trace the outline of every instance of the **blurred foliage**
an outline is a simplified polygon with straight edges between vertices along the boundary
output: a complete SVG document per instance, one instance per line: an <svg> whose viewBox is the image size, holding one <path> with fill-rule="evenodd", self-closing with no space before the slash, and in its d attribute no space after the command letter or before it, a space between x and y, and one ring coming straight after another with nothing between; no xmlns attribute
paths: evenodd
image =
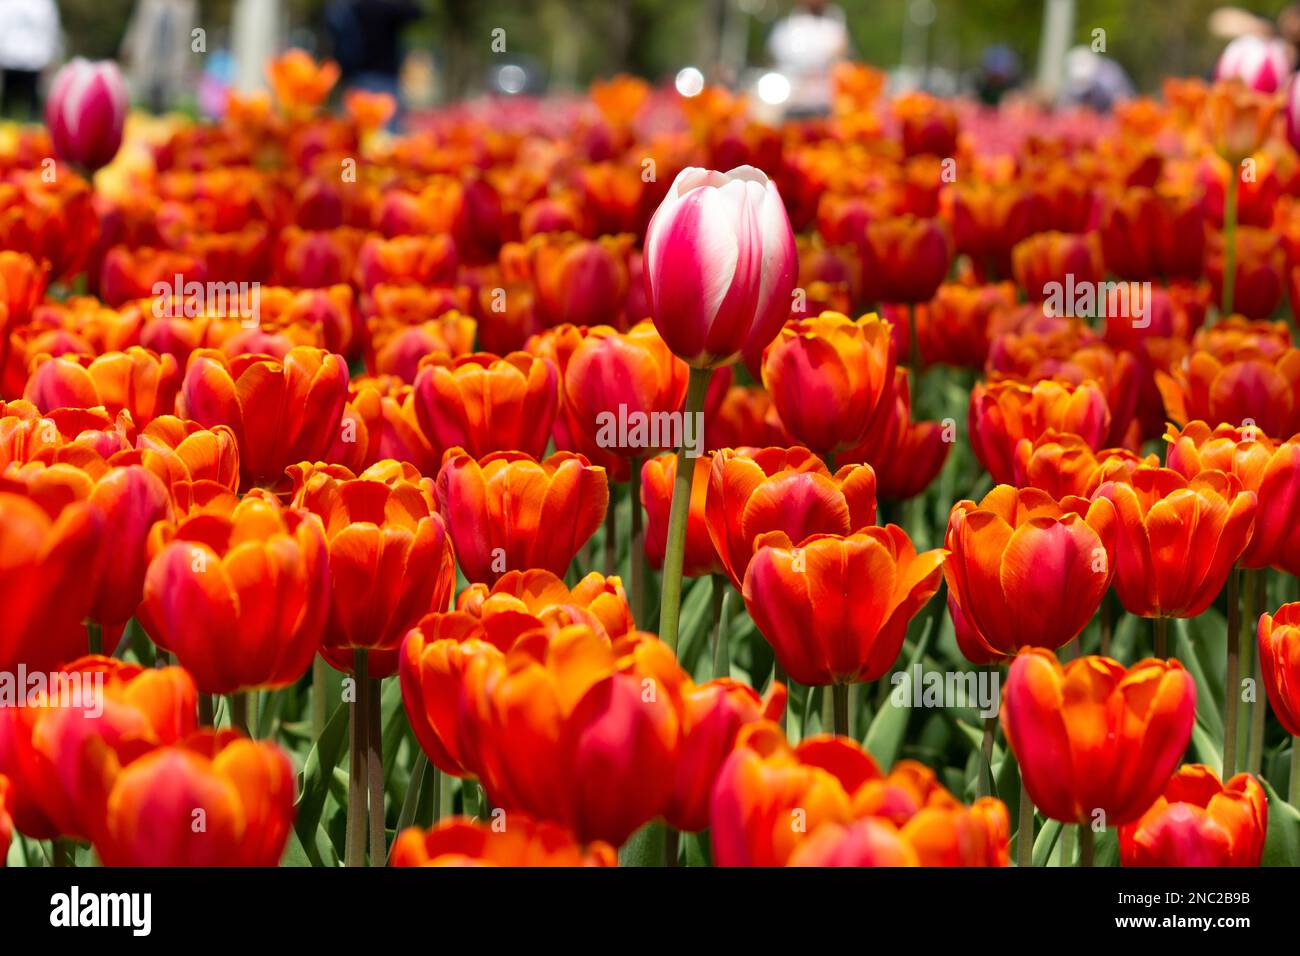
<svg viewBox="0 0 1300 956"><path fill-rule="evenodd" d="M581 83L622 70L661 80L685 64L707 64L716 52L727 14L748 18L747 54L751 66L764 63L766 36L774 20L789 10L790 0L420 0L430 15L405 36L409 48L430 50L444 73L446 96L478 90L494 57L490 47L492 29L505 28L508 54L529 57L552 81ZM1087 43L1096 27L1106 30L1107 53L1119 61L1143 90L1154 91L1165 74L1207 74L1223 44L1206 30L1208 18L1221 0L1077 0L1076 38ZM928 35L927 54L930 62L958 72L974 68L988 45L1004 42L1019 54L1030 76L1036 64L1043 0L933 0L937 15ZM847 16L857 57L889 68L899 63L909 0L838 0ZM134 0L58 0L70 53L99 57L113 56L120 41ZM328 51L320 30L325 0L283 0L285 20L296 42L317 35L316 52ZM202 23L222 36L228 26L234 0L200 0ZM1272 18L1286 4L1286 0L1239 0L1235 5Z"/></svg>

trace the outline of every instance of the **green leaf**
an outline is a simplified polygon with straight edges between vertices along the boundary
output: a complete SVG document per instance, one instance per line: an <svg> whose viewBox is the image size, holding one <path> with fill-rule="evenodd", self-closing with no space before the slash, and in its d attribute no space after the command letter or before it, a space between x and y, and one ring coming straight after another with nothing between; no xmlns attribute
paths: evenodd
<svg viewBox="0 0 1300 956"><path fill-rule="evenodd" d="M1197 756L1198 761L1207 765L1217 772L1222 767L1222 752L1219 742L1221 738L1221 729L1219 736L1215 736L1201 723L1201 716L1198 711L1196 720L1193 726L1191 745Z"/></svg>
<svg viewBox="0 0 1300 956"><path fill-rule="evenodd" d="M296 834L313 865L320 866L325 865L317 849L316 833L335 768L343 752L349 724L347 704L340 704L328 721L320 737L310 751L299 779L299 796L295 825Z"/></svg>
<svg viewBox="0 0 1300 956"><path fill-rule="evenodd" d="M892 767L900 751L907 729L911 708L896 706L890 701L886 701L873 718L867 732L865 743L866 748L884 770Z"/></svg>
<svg viewBox="0 0 1300 956"><path fill-rule="evenodd" d="M1063 829L1063 825L1060 821L1049 819L1037 834L1032 851L1032 862L1034 867L1041 867L1046 866L1051 858Z"/></svg>
<svg viewBox="0 0 1300 956"><path fill-rule="evenodd" d="M1264 778L1259 780L1265 788L1268 800L1268 826L1265 845L1261 862L1261 866L1300 866L1300 810L1286 802Z"/></svg>
<svg viewBox="0 0 1300 956"><path fill-rule="evenodd" d="M1212 607L1199 617L1191 619L1175 619L1173 628L1175 655L1193 677L1197 688L1197 713L1214 739L1221 740L1223 732L1223 717L1222 710L1224 698L1223 680L1226 658L1226 620Z"/></svg>
<svg viewBox="0 0 1300 956"><path fill-rule="evenodd" d="M620 866L629 867L663 867L665 858L667 832L665 823L656 821L648 824L633 834L619 851Z"/></svg>

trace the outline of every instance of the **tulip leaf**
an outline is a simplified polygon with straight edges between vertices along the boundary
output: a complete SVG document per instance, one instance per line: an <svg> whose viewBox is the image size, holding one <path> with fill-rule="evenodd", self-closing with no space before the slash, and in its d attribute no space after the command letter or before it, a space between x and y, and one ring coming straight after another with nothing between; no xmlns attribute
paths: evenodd
<svg viewBox="0 0 1300 956"><path fill-rule="evenodd" d="M866 735L865 746L882 768L887 769L893 765L901 748L907 729L911 708L897 706L888 700L876 713L871 722Z"/></svg>
<svg viewBox="0 0 1300 956"><path fill-rule="evenodd" d="M328 721L319 738L309 753L299 780L299 797L295 825L296 834L313 865L320 866L324 864L317 849L316 834L335 768L344 751L349 723L347 704L340 704Z"/></svg>
<svg viewBox="0 0 1300 956"><path fill-rule="evenodd" d="M1096 836L1094 852L1094 867L1114 867L1119 865L1119 849L1118 828L1111 827Z"/></svg>
<svg viewBox="0 0 1300 956"><path fill-rule="evenodd" d="M664 866L667 837L666 825L658 820L644 826L630 837L619 851L620 866L629 867L660 867Z"/></svg>
<svg viewBox="0 0 1300 956"><path fill-rule="evenodd" d="M1042 867L1048 865L1058 844L1060 836L1063 830L1063 825L1060 821L1049 819L1045 823L1037 835L1034 844L1032 852L1032 864L1036 867Z"/></svg>
<svg viewBox="0 0 1300 956"><path fill-rule="evenodd" d="M1198 761L1207 765L1217 772L1222 767L1222 752L1219 742L1221 738L1221 731L1219 737L1214 736L1202 723L1199 712L1192 729L1191 745L1196 754Z"/></svg>
<svg viewBox="0 0 1300 956"><path fill-rule="evenodd" d="M1223 673L1226 655L1226 620L1212 607L1199 617L1191 619L1175 619L1173 628L1175 656L1193 677L1197 688L1196 713L1213 738L1221 740L1223 731Z"/></svg>
<svg viewBox="0 0 1300 956"><path fill-rule="evenodd" d="M1261 866L1300 866L1300 810L1285 801L1264 778L1260 778L1268 799L1268 825Z"/></svg>

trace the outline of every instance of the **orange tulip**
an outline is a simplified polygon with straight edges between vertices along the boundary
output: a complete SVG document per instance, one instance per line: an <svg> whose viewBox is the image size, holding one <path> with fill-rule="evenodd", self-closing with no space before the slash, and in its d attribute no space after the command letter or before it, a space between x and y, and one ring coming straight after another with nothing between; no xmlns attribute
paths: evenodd
<svg viewBox="0 0 1300 956"><path fill-rule="evenodd" d="M712 796L710 819L714 860L718 866L913 865L1006 866L1010 823L1003 803L987 797L966 808L939 785L932 771L912 761L900 761L887 777L858 743L845 737L813 736L792 748L780 727L770 722L758 722L742 727L733 750L721 768Z"/></svg>
<svg viewBox="0 0 1300 956"><path fill-rule="evenodd" d="M1276 97L1259 93L1249 88L1241 81L1237 79L1213 83L1199 113L1202 119L1202 129L1212 149L1229 164L1236 166L1259 149L1267 137L1277 110Z"/></svg>
<svg viewBox="0 0 1300 956"><path fill-rule="evenodd" d="M126 408L137 425L146 425L157 415L170 413L180 384L180 373L175 359L170 355L160 355L133 345L124 352L111 352L94 358L71 356L38 358L33 364L24 395L44 413L63 406L86 408L103 405L111 415Z"/></svg>
<svg viewBox="0 0 1300 956"><path fill-rule="evenodd" d="M100 559L104 521L99 511L85 499L35 494L22 485L12 485L0 476L0 613L0 671L12 672L21 663L33 670L49 670L87 651L86 631L82 623L94 599L100 575Z"/></svg>
<svg viewBox="0 0 1300 956"><path fill-rule="evenodd" d="M1263 613L1258 622L1258 642L1261 668L1269 703L1281 724L1294 737L1300 737L1300 603L1283 604L1274 615Z"/></svg>
<svg viewBox="0 0 1300 956"><path fill-rule="evenodd" d="M971 445L976 457L997 483L1006 484L1015 481L1015 453L1021 439L1036 440L1049 429L1077 434L1092 448L1103 448L1111 426L1111 417L1102 388L1091 381L1076 385L1044 379L1030 385L1008 380L977 383L971 393L968 417L968 429Z"/></svg>
<svg viewBox="0 0 1300 956"><path fill-rule="evenodd" d="M1091 619L1110 585L1114 572L1112 557L1117 533L1115 508L1108 502L1068 497L1059 502L1038 489L998 485L978 505L969 499L957 503L951 510L944 546L951 552L943 568L950 592L972 631L971 636L985 655L1014 656L1021 647L1060 648L1076 637Z"/></svg>
<svg viewBox="0 0 1300 956"><path fill-rule="evenodd" d="M472 762L493 806L563 823L581 840L604 840L619 846L638 828L665 811L673 792L683 710L682 695L689 678L678 667L671 650L651 635L633 633L611 642L588 626L574 624L551 634L534 630L521 635L505 655L481 654L470 664L464 679L465 708L474 727Z"/></svg>
<svg viewBox="0 0 1300 956"><path fill-rule="evenodd" d="M706 451L730 448L751 447L787 446L795 443L781 425L771 404L770 393L760 386L728 386L720 404L707 416L706 439Z"/></svg>
<svg viewBox="0 0 1300 956"><path fill-rule="evenodd" d="M1017 184L982 183L965 180L945 192L945 216L951 221L956 252L972 257L977 275L983 280L1006 279L1012 275L1012 250L1023 239L1048 227L1049 210L1046 200L1040 193Z"/></svg>
<svg viewBox="0 0 1300 956"><path fill-rule="evenodd" d="M545 821L535 821L524 813L509 813L504 829L463 818L448 819L425 831L412 827L399 834L392 847L390 865L396 867L439 866L573 867L582 866L614 867L618 865L617 849L602 841L595 841L583 847L564 827Z"/></svg>
<svg viewBox="0 0 1300 956"><path fill-rule="evenodd" d="M924 219L909 215L869 221L857 241L865 287L863 300L890 303L920 303L929 301L947 275L952 258L952 243L946 226L940 219Z"/></svg>
<svg viewBox="0 0 1300 956"><path fill-rule="evenodd" d="M191 356L177 401L177 415L210 428L223 424L230 427L238 441L243 489L282 481L285 466L301 461L319 460L334 438L347 396L347 367L341 356L309 347L295 347L280 361L252 354L229 360L217 350L201 349Z"/></svg>
<svg viewBox="0 0 1300 956"><path fill-rule="evenodd" d="M1034 487L1042 490L1058 500L1070 496L1089 497L1100 484L1114 477L1130 473L1141 464L1159 466L1159 459L1154 454L1141 457L1127 449L1117 448L1094 451L1080 436L1068 433L1062 434L1050 429L1034 440L1022 438L1015 448L1015 483L1017 487Z"/></svg>
<svg viewBox="0 0 1300 956"><path fill-rule="evenodd" d="M1007 314L1016 307L1015 287L1010 281L981 286L971 286L954 283L945 283L939 286L933 299L915 309L920 356L925 365L940 364L966 368L982 368L987 357L990 339ZM895 329L896 334L907 331L903 324Z"/></svg>
<svg viewBox="0 0 1300 956"><path fill-rule="evenodd" d="M1136 821L1160 794L1188 746L1195 716L1196 687L1192 678L1176 660L1143 660L1127 670L1113 659L1095 656L1076 658L1062 668L1050 651L1033 647L1016 656L1004 687L1001 722L1031 800L1046 817L1066 823L1092 824L1100 810L1108 827Z"/></svg>
<svg viewBox="0 0 1300 956"><path fill-rule="evenodd" d="M777 721L786 707L787 693L784 684L773 682L763 699L751 688L730 678L719 678L703 684L690 686L683 694L684 713L675 789L665 816L674 828L688 832L698 832L708 827L711 795L721 765L734 748L737 737L743 727L761 720Z"/></svg>
<svg viewBox="0 0 1300 956"><path fill-rule="evenodd" d="M1270 229L1242 226L1235 232L1234 289L1233 308L1238 313L1253 319L1267 319L1276 312L1285 292L1288 271L1286 253L1277 235ZM1226 246L1224 237L1217 233L1210 236L1205 275L1210 282L1215 300L1222 302L1226 266Z"/></svg>
<svg viewBox="0 0 1300 956"><path fill-rule="evenodd" d="M677 464L677 454L666 453L647 460L641 468L640 503L646 513L644 544L647 557L651 566L656 569L662 568L666 547L670 509ZM686 577L697 577L724 572L710 535L706 515L706 504L713 456L705 454L695 458L682 573Z"/></svg>
<svg viewBox="0 0 1300 956"><path fill-rule="evenodd" d="M1255 517L1257 499L1253 492L1243 490L1239 480L1223 472L1207 471L1189 479L1170 469L1147 465L1100 485L1093 495L1094 501L1103 497L1113 502L1117 519L1115 553L1117 594L1128 612L1146 617L1194 617L1202 613L1222 590L1228 575L1248 544Z"/></svg>
<svg viewBox="0 0 1300 956"><path fill-rule="evenodd" d="M150 564L145 578L144 597L138 617L146 632L161 647L174 653L204 693L227 693L258 688L278 688L293 682L306 670L319 647L330 606L329 555L320 519L299 509L283 509L267 496L249 495L228 514L195 514L174 527L156 524L149 538Z"/></svg>
<svg viewBox="0 0 1300 956"><path fill-rule="evenodd" d="M355 475L341 466L299 464L288 469L294 483L293 504L321 518L329 554L330 604L321 649L322 657L337 669L352 674L356 652L367 651L369 677L387 677L396 672L399 646L407 631L428 612L446 609L455 587L455 561L445 521L436 509L432 478L421 478L412 466L387 459Z"/></svg>
<svg viewBox="0 0 1300 956"><path fill-rule="evenodd" d="M412 324L397 318L379 318L371 320L369 325L374 353L373 362L368 363L377 375L394 375L408 383L414 383L418 374L420 361L424 356L441 352L454 359L471 353L477 325L475 320L452 310L443 312L436 318Z"/></svg>
<svg viewBox="0 0 1300 956"><path fill-rule="evenodd" d="M25 706L0 708L0 772L12 780L10 807L19 829L31 837L46 839L62 835L83 839L93 838L102 822L112 767L128 764L157 747L175 742L196 730L196 692L192 678L181 667L147 668L102 656L85 656L62 666L56 674L61 684L50 683L34 696L24 687Z"/></svg>
<svg viewBox="0 0 1300 956"><path fill-rule="evenodd" d="M581 326L605 325L626 328L621 322L624 302L628 294L630 282L627 260L631 245L631 235L603 236L595 240L586 240L572 233L548 233L533 237L529 244L539 311L543 324L549 326L565 322Z"/></svg>
<svg viewBox="0 0 1300 956"><path fill-rule="evenodd" d="M1148 279L1157 276L1172 278L1199 278L1203 270L1206 249L1205 226L1206 214L1200 197L1176 193L1171 189L1158 189L1136 186L1112 193L1103 204L1099 228L1105 263L1110 270L1125 278Z"/></svg>
<svg viewBox="0 0 1300 956"><path fill-rule="evenodd" d="M1193 421L1180 430L1170 425L1166 434L1168 467L1191 479L1204 470L1219 470L1235 476L1245 490L1256 493L1257 502L1255 526L1239 564L1248 568L1275 566L1296 574L1300 567L1292 541L1296 527L1300 524L1300 442L1295 439L1284 442L1273 441L1258 427L1241 428L1223 423L1212 429L1204 421Z"/></svg>
<svg viewBox="0 0 1300 956"><path fill-rule="evenodd" d="M461 447L478 457L497 451L519 451L539 458L545 451L558 404L558 375L553 363L518 351L501 358L487 353L478 353L453 360L437 354L423 364L414 382L414 408L422 431L434 449Z"/></svg>
<svg viewBox="0 0 1300 956"><path fill-rule="evenodd" d="M764 352L762 378L783 425L798 442L823 455L847 449L861 440L879 407L890 400L888 393L893 384L896 358L889 324L872 313L855 321L833 311L815 317L788 321Z"/></svg>
<svg viewBox="0 0 1300 956"><path fill-rule="evenodd" d="M94 846L106 866L277 866L283 854L294 816L295 783L292 763L274 743L248 740L231 731L202 731L177 744L158 748L120 770L112 781L101 837ZM203 827L196 826L201 810Z"/></svg>
<svg viewBox="0 0 1300 956"><path fill-rule="evenodd" d="M468 612L455 611L427 615L404 638L399 655L399 673L404 709L416 739L433 764L446 774L460 777L471 776L474 763L474 730L471 716L462 707L464 681L467 671L482 656L499 657L508 650L523 627L510 626L513 622L503 618L501 626L488 630Z"/></svg>
<svg viewBox="0 0 1300 956"><path fill-rule="evenodd" d="M635 630L621 579L616 576L606 577L591 571L571 589L556 575L542 568L524 571L509 571L490 587L483 583L472 583L459 594L456 604L457 611L465 613L478 622L490 643L500 647L509 647L515 636L527 629L576 623L586 624L611 639L619 638Z"/></svg>
<svg viewBox="0 0 1300 956"><path fill-rule="evenodd" d="M172 498L166 485L148 469L140 465L133 464L110 468L95 480L87 499L103 516L102 535L101 571L93 603L87 615L107 630L121 627L134 616L140 603L148 561L145 548L152 528L157 521L170 521L174 513Z"/></svg>
<svg viewBox="0 0 1300 956"><path fill-rule="evenodd" d="M324 457L326 461L344 465L353 471L360 471L381 460L392 459L412 464L423 476L436 474L439 458L421 431L417 421L411 387L386 375L372 378L356 378L349 384L350 396L342 414L339 433Z"/></svg>
<svg viewBox="0 0 1300 956"><path fill-rule="evenodd" d="M239 486L240 473L238 444L234 433L228 426L218 425L211 429L170 415L157 417L139 433L136 442L142 464L161 479L171 492L173 500L181 511L187 510L185 503L193 500L195 490L214 487L236 492Z"/></svg>
<svg viewBox="0 0 1300 956"><path fill-rule="evenodd" d="M1224 346L1214 351L1198 349L1168 373L1157 370L1155 376L1169 418L1180 425L1199 419L1212 424L1253 425L1270 435L1291 435L1300 430L1300 405L1293 397L1300 382L1300 350L1289 348L1271 355L1266 344L1258 339L1235 337L1237 341L1225 340Z"/></svg>
<svg viewBox="0 0 1300 956"><path fill-rule="evenodd" d="M908 369L896 369L890 405L879 408L862 442L837 457L839 463L864 463L871 466L876 475L878 499L900 501L919 495L932 482L944 465L955 433L950 434L945 424L933 421L913 422Z"/></svg>
<svg viewBox="0 0 1300 956"><path fill-rule="evenodd" d="M446 233L430 236L399 236L389 239L372 234L362 242L356 256L355 274L351 277L358 288L368 293L381 283L403 282L431 286L454 284L458 265L456 243Z"/></svg>
<svg viewBox="0 0 1300 956"><path fill-rule="evenodd" d="M639 458L657 449L675 447L685 442L685 428L660 427L657 422L669 423L679 413L686 396L688 367L670 352L652 323L644 320L624 334L604 325L588 330L564 363L563 384L564 402L570 423L580 430L587 441L618 456ZM704 431L693 426L700 440Z"/></svg>
<svg viewBox="0 0 1300 956"><path fill-rule="evenodd" d="M705 512L710 538L733 585L740 591L758 536L769 531L784 531L791 542L801 542L813 534L846 535L875 524L876 514L875 473L866 465L844 465L832 476L820 458L803 447L719 451L713 456Z"/></svg>
<svg viewBox="0 0 1300 956"><path fill-rule="evenodd" d="M1137 821L1119 827L1120 856L1124 866L1254 867L1260 865L1267 828L1268 809L1265 792L1255 778L1243 772L1223 784L1213 770L1202 764L1187 764L1174 773L1155 802Z"/></svg>
<svg viewBox="0 0 1300 956"><path fill-rule="evenodd" d="M895 663L912 617L938 589L946 551L938 549L918 554L904 531L893 524L883 528L870 527L849 535L813 535L795 546L783 531L759 535L744 580L743 592L747 608L787 675L805 685L844 684L878 679Z"/></svg>
<svg viewBox="0 0 1300 956"><path fill-rule="evenodd" d="M1033 302L1052 301L1054 291L1058 297L1066 296L1066 286L1077 288L1100 282L1105 274L1100 241L1096 233L1076 234L1056 232L1042 232L1023 240L1012 249L1013 269L1016 281ZM1073 308L1073 303L1065 300L1065 304Z"/></svg>
<svg viewBox="0 0 1300 956"><path fill-rule="evenodd" d="M574 556L601 523L610 497L604 469L590 464L584 456L562 451L540 461L520 452L495 452L477 460L457 447L448 451L436 481L440 510L447 518L459 565L468 580L493 583L507 571L541 568L562 576Z"/></svg>
<svg viewBox="0 0 1300 956"><path fill-rule="evenodd" d="M953 156L957 149L958 123L956 113L947 102L920 92L909 92L895 98L891 105L900 124L904 154L909 157L924 154L944 158Z"/></svg>
<svg viewBox="0 0 1300 956"><path fill-rule="evenodd" d="M291 48L268 63L266 72L276 100L281 109L291 116L309 115L321 106L338 80L341 70L336 62L328 60L319 63L307 52L298 48Z"/></svg>

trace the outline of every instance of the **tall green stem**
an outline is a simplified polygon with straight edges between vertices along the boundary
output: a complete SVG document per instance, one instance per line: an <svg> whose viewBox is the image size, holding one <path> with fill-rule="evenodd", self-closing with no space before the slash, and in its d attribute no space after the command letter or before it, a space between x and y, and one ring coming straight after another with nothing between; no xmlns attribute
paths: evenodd
<svg viewBox="0 0 1300 956"><path fill-rule="evenodd" d="M1022 772L1021 780L1017 842L1017 865L1023 867L1032 866L1032 856L1034 837L1034 806L1029 796L1025 786Z"/></svg>
<svg viewBox="0 0 1300 956"><path fill-rule="evenodd" d="M1153 647L1155 657L1165 660L1168 656L1168 642L1167 633L1168 619L1162 615L1152 618L1153 630Z"/></svg>
<svg viewBox="0 0 1300 956"><path fill-rule="evenodd" d="M1245 642L1251 649L1253 656L1252 674L1254 683L1255 698L1249 705L1249 723L1246 768L1251 774L1258 775L1261 769L1266 715L1268 707L1267 689L1263 679L1261 655L1257 643L1257 622L1267 603L1267 570L1252 571L1255 587L1251 613L1245 622L1246 631Z"/></svg>
<svg viewBox="0 0 1300 956"><path fill-rule="evenodd" d="M1227 641L1224 689L1225 697L1222 777L1226 780L1235 773L1239 700L1239 654L1240 632L1239 570L1234 566L1229 572L1227 584Z"/></svg>
<svg viewBox="0 0 1300 956"><path fill-rule="evenodd" d="M249 693L236 691L228 695L228 699L232 727L240 731L247 736L251 736L248 716L249 700Z"/></svg>
<svg viewBox="0 0 1300 956"><path fill-rule="evenodd" d="M604 521L604 568L603 573L607 576L615 575L617 566L617 524L616 520L617 510L613 484L611 490Z"/></svg>
<svg viewBox="0 0 1300 956"><path fill-rule="evenodd" d="M1300 808L1300 737L1292 737L1292 744L1288 796L1288 802L1294 807Z"/></svg>
<svg viewBox="0 0 1300 956"><path fill-rule="evenodd" d="M345 864L349 867L364 867L367 832L367 792L366 788L369 708L368 701L367 657L365 651L357 651L354 664L355 698L350 705L350 767L348 787L348 807L346 837Z"/></svg>
<svg viewBox="0 0 1300 956"><path fill-rule="evenodd" d="M1079 867L1094 867L1095 835L1090 823L1080 823L1077 828L1080 852Z"/></svg>
<svg viewBox="0 0 1300 956"><path fill-rule="evenodd" d="M673 652L677 653L683 562L695 459L688 455L689 449L684 445L677 452L676 470L667 537L663 574L659 637ZM701 413L712 369L690 368L685 414L689 418Z"/></svg>
<svg viewBox="0 0 1300 956"><path fill-rule="evenodd" d="M646 614L646 584L649 573L644 541L643 516L640 491L642 460L635 456L630 463L629 497L630 501L630 599L633 618L639 629L647 627Z"/></svg>
<svg viewBox="0 0 1300 956"><path fill-rule="evenodd" d="M849 732L849 709L848 705L849 691L849 685L837 683L830 686L828 690L832 698L833 716L833 725L834 733L839 736L847 736Z"/></svg>
<svg viewBox="0 0 1300 956"><path fill-rule="evenodd" d="M86 625L88 641L88 653L92 655L101 655L103 652L103 630L101 625L93 621L87 621Z"/></svg>
<svg viewBox="0 0 1300 956"><path fill-rule="evenodd" d="M327 720L327 691L329 684L329 665L319 653L313 659L312 670L311 692L312 702L311 709L313 740L319 740L324 730Z"/></svg>
<svg viewBox="0 0 1300 956"><path fill-rule="evenodd" d="M1230 316L1233 312L1235 287L1237 210L1238 202L1238 187L1241 171L1239 167L1233 167L1228 178L1224 207L1224 221L1223 232L1224 254L1221 313L1222 317Z"/></svg>
<svg viewBox="0 0 1300 956"><path fill-rule="evenodd" d="M370 834L370 860L372 868L385 866L387 857L386 846L384 777L382 746L382 679L369 679L367 732L367 770Z"/></svg>

